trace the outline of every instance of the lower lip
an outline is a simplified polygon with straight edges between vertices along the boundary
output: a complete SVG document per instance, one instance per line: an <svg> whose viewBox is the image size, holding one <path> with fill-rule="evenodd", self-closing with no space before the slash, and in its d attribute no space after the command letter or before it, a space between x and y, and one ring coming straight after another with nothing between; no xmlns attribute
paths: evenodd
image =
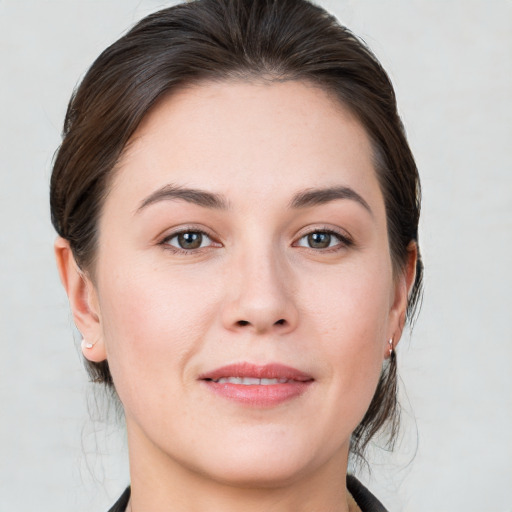
<svg viewBox="0 0 512 512"><path fill-rule="evenodd" d="M212 391L226 399L241 403L245 405L256 407L272 407L301 396L314 381L292 381L280 384L262 385L247 385L227 383L220 383L213 381L203 380L202 382Z"/></svg>

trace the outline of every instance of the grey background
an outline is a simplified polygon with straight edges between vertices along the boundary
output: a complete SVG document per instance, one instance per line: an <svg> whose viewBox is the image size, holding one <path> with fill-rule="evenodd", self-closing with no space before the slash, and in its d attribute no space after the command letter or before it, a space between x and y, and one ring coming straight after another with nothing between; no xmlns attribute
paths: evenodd
<svg viewBox="0 0 512 512"><path fill-rule="evenodd" d="M369 455L373 473L361 476L393 512L512 511L512 341L510 293L512 278L512 0L327 0L320 2L367 41L384 64L396 86L400 109L423 178L424 198L421 241L426 267L424 306L411 339L403 339L399 348L400 373L403 381L404 435L395 455L376 449ZM116 426L115 411L108 411L86 382L65 296L55 271L47 197L52 155L58 145L65 108L72 89L100 51L144 15L165 4L150 0L0 0L0 349L0 512L46 510L54 512L106 510L128 481L122 428Z"/></svg>

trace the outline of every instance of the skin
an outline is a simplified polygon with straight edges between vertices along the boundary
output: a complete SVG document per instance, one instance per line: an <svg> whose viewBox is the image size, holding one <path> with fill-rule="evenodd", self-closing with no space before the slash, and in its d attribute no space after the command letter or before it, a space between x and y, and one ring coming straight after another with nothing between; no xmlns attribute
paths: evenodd
<svg viewBox="0 0 512 512"><path fill-rule="evenodd" d="M77 268L66 240L56 240L57 262L78 329L93 347L82 350L92 362L108 359L115 385L125 410L129 444L133 510L164 510L172 504L172 511L346 511L350 509L344 485L350 437L370 404L392 337L396 345L401 334L409 290L414 279L416 252L413 247L402 273L394 276L389 249L384 202L374 170L371 145L363 127L345 108L320 89L302 82L268 83L227 82L201 84L181 90L161 101L143 120L120 161L100 219L98 252L94 271L86 274ZM271 407L250 407L213 394L197 377L204 372L239 361L261 364L280 362L310 374L315 379L303 395ZM170 184L221 195L227 209L202 206L183 198L147 198ZM366 205L350 196L292 209L292 198L307 190L331 187L349 187ZM200 248L180 250L176 231L206 232ZM307 234L332 231L328 247L311 247Z"/></svg>

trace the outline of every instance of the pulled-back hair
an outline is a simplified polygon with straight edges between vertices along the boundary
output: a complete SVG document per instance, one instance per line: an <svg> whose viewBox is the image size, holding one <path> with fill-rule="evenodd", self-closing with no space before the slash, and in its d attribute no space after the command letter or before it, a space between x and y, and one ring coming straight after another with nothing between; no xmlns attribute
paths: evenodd
<svg viewBox="0 0 512 512"><path fill-rule="evenodd" d="M376 173L385 202L391 258L395 274L404 270L410 242L417 242L420 207L420 187L417 169L398 114L393 87L385 71L368 47L324 10L306 0L196 0L152 13L103 52L93 64L71 98L64 123L63 141L56 155L51 182L51 217L57 233L68 241L78 265L93 278L98 232L98 220L119 158L140 122L159 99L181 87L204 81L256 80L273 81L297 80L312 83L332 94L355 115L364 127L372 143ZM398 407L396 395L396 360L394 354L384 366L376 392L368 411L352 437L352 451L360 454L374 433L388 424L393 435L398 424ZM85 361L92 380L114 386L107 361L97 363ZM408 305L408 319L412 317L420 295L422 279L422 263L418 252L416 275Z"/></svg>

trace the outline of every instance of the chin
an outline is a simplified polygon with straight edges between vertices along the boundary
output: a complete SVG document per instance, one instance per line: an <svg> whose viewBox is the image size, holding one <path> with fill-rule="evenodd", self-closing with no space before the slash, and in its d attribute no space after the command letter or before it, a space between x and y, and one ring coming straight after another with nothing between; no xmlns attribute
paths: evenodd
<svg viewBox="0 0 512 512"><path fill-rule="evenodd" d="M304 477L310 472L312 473L322 465L327 457L315 452L310 441L302 440L298 436L291 433L286 434L286 439L281 439L271 442L271 434L267 433L266 439L244 439L237 443L232 441L217 446L227 448L219 450L209 450L208 457L201 460L202 467L199 471L213 480L231 486L247 488L277 488L286 486Z"/></svg>
<svg viewBox="0 0 512 512"><path fill-rule="evenodd" d="M241 461L239 458L236 463L228 463L222 464L222 467L214 467L208 476L213 480L235 487L256 489L260 488L264 489L285 487L300 479L303 474L307 472L303 464L298 461L285 461L268 457L264 457L247 461Z"/></svg>

